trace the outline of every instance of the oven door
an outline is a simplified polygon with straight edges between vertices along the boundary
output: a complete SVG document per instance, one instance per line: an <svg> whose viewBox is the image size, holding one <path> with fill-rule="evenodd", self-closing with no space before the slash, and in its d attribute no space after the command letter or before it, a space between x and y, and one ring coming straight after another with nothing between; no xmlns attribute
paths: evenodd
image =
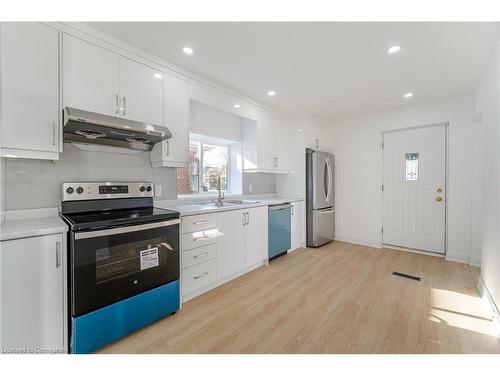
<svg viewBox="0 0 500 375"><path fill-rule="evenodd" d="M180 219L93 231L74 233L71 249L71 290L72 316L78 316L164 284L179 278L179 233Z"/></svg>

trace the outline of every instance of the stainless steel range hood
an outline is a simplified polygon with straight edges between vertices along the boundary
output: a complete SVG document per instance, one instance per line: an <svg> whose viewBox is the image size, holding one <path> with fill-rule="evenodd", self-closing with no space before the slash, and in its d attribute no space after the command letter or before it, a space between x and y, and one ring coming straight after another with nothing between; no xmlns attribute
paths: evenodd
<svg viewBox="0 0 500 375"><path fill-rule="evenodd" d="M65 142L73 143L98 144L140 150L150 151L156 143L173 137L167 127L149 124L125 119L81 110L69 107L65 107L63 117L64 125L63 129Z"/></svg>

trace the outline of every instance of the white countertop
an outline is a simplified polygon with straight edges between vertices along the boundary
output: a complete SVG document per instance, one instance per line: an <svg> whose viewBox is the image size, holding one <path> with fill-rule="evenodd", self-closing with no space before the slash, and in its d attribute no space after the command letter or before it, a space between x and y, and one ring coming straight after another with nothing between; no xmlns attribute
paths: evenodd
<svg viewBox="0 0 500 375"><path fill-rule="evenodd" d="M29 237L46 235L67 232L68 228L67 224L58 216L51 216L49 217L44 217L27 219L7 220L0 226L0 241L10 240Z"/></svg>
<svg viewBox="0 0 500 375"><path fill-rule="evenodd" d="M199 203L193 203L182 205L178 205L167 202L164 203L160 202L155 202L155 207L173 210L179 212L181 216L187 216L207 213L211 213L234 210L240 210L245 208L249 208L265 206L290 202L294 202L303 201L303 198L289 198L283 197L267 198L261 199L256 197L252 199L244 199L250 201L258 201L255 203L241 204L231 205L220 207L206 205Z"/></svg>

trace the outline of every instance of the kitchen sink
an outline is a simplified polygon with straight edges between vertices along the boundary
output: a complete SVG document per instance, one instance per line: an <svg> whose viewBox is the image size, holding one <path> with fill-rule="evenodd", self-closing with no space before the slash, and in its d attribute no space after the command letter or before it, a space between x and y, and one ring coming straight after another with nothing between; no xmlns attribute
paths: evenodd
<svg viewBox="0 0 500 375"><path fill-rule="evenodd" d="M230 204L239 205L254 204L259 203L259 201L247 200L228 200L224 202L226 202Z"/></svg>
<svg viewBox="0 0 500 375"><path fill-rule="evenodd" d="M222 204L220 205L216 202L209 202L205 203L200 203L205 206L216 207L225 207L234 206L238 204L227 202L222 202Z"/></svg>
<svg viewBox="0 0 500 375"><path fill-rule="evenodd" d="M259 203L259 201L247 200L225 200L221 203L223 204L219 206L217 202L212 202L200 203L205 206L216 207L227 207L239 205L243 205Z"/></svg>

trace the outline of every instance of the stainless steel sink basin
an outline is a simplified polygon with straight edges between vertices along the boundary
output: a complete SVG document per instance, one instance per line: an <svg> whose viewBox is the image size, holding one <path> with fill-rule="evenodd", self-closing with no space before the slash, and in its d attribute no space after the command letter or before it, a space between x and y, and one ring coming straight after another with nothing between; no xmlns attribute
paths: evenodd
<svg viewBox="0 0 500 375"><path fill-rule="evenodd" d="M224 202L226 202L230 204L240 205L253 204L259 203L259 201L249 200L228 200Z"/></svg>
<svg viewBox="0 0 500 375"><path fill-rule="evenodd" d="M222 202L222 204L221 205L216 202L209 202L205 203L200 203L205 206L216 207L222 207L235 206L236 204L228 202Z"/></svg>
<svg viewBox="0 0 500 375"><path fill-rule="evenodd" d="M228 207L232 206L243 205L259 203L259 201L247 200L224 200L220 206L217 202L212 202L200 203L205 206L216 207Z"/></svg>

